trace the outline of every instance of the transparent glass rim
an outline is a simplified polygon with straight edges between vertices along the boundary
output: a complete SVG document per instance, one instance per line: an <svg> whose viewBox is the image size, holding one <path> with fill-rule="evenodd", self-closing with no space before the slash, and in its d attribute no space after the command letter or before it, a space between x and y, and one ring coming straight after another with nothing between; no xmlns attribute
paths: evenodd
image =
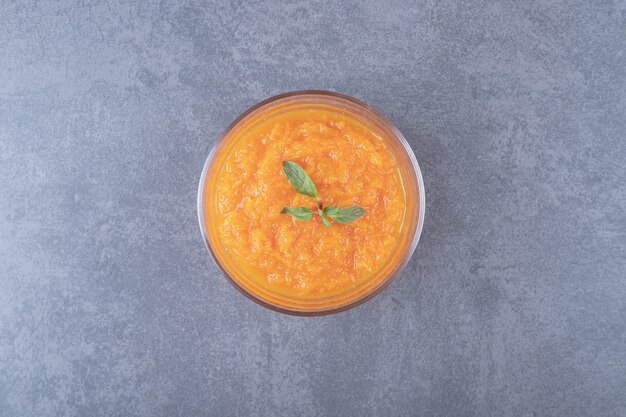
<svg viewBox="0 0 626 417"><path fill-rule="evenodd" d="M415 251L422 232L425 214L425 192L423 179L419 165L412 149L403 134L381 113L369 105L355 98L335 92L323 90L301 90L276 95L260 102L249 108L237 117L224 131L212 147L205 161L199 181L197 197L197 208L200 231L206 247L211 257L226 279L240 292L250 299L267 308L286 314L304 316L318 316L336 313L353 308L367 301L382 292L405 268ZM374 114L393 134L402 146L403 150L410 161L417 183L417 188L419 200L418 207L418 217L413 238L400 262L392 273L387 276L371 291L343 304L319 309L297 309L275 304L249 291L238 283L220 262L210 242L206 229L206 222L204 214L204 191L207 174L216 153L220 145L237 125L249 115L264 107L268 107L279 101L290 98L313 98L317 96L344 100Z"/></svg>

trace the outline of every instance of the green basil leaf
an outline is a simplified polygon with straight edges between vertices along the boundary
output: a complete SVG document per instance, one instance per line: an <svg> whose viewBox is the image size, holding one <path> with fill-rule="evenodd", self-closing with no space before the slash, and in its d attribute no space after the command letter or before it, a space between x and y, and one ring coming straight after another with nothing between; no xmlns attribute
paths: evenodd
<svg viewBox="0 0 626 417"><path fill-rule="evenodd" d="M291 161L283 161L283 169L290 183L297 192L311 197L318 198L319 194L313 182L309 176L300 165Z"/></svg>
<svg viewBox="0 0 626 417"><path fill-rule="evenodd" d="M364 209L358 206L348 206L339 209L336 214L332 215L328 214L334 222L338 223L343 224L349 223L359 218L364 215L365 211Z"/></svg>
<svg viewBox="0 0 626 417"><path fill-rule="evenodd" d="M323 214L325 215L332 216L336 215L340 208L339 206L328 206L323 209Z"/></svg>
<svg viewBox="0 0 626 417"><path fill-rule="evenodd" d="M310 220L312 216L313 212L309 209L305 207L296 207L284 206L280 212L282 214L287 214L299 220Z"/></svg>
<svg viewBox="0 0 626 417"><path fill-rule="evenodd" d="M321 220L322 224L326 227L331 227L331 224L326 217L322 217Z"/></svg>

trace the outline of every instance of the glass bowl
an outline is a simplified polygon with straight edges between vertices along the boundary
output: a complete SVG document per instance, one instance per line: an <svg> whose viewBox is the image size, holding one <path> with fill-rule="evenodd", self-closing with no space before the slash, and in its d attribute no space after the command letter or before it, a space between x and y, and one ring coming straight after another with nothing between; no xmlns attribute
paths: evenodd
<svg viewBox="0 0 626 417"><path fill-rule="evenodd" d="M198 189L197 206L200 229L207 248L214 261L231 284L249 298L265 307L284 313L298 315L319 315L335 313L354 307L370 299L379 293L396 278L408 262L415 250L421 234L424 219L425 203L424 185L420 169L414 154L403 135L387 118L368 105L351 97L328 91L307 90L286 93L264 100L246 111L231 123L209 153L203 168ZM352 117L380 135L396 160L405 194L406 205L400 232L394 252L383 266L355 286L341 293L319 298L298 298L277 293L248 278L233 260L218 250L219 242L217 226L207 215L207 209L214 197L213 188L221 166L221 159L226 156L233 143L258 122L288 111L322 107Z"/></svg>

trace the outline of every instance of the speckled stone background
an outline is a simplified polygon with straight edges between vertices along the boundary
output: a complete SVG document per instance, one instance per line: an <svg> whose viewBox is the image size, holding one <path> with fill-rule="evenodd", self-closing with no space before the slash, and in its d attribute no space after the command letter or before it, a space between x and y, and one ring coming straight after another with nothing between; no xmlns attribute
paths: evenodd
<svg viewBox="0 0 626 417"><path fill-rule="evenodd" d="M626 416L626 3L622 1L340 1L256 2L145 1L2 1L0 6L0 416ZM223 279L206 252L198 230L195 205L197 182L205 158L220 132L243 110L260 100L285 91L308 88L329 89L358 97L384 112L407 136L423 169L427 199L426 222L419 248L403 274L377 298L351 311L321 318L290 317L267 310L244 298Z"/></svg>

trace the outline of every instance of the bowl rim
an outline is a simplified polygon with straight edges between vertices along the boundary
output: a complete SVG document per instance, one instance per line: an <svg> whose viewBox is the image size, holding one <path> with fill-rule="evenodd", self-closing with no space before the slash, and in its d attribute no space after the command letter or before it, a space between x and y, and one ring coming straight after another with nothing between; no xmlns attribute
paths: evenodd
<svg viewBox="0 0 626 417"><path fill-rule="evenodd" d="M214 143L204 163L198 187L197 198L197 211L200 230L206 247L213 261L227 280L241 293L253 301L262 306L281 313L299 316L318 316L338 313L355 307L369 300L380 293L400 275L414 254L422 232L425 215L425 194L424 183L420 167L410 145L404 136L399 130L387 117L371 106L353 97L327 90L297 90L276 95L261 101L250 107L233 120ZM219 261L211 245L206 230L203 206L206 177L210 166L219 146L233 129L247 116L259 109L281 100L300 96L316 96L329 97L350 102L372 113L381 120L399 141L410 161L417 181L417 188L419 196L418 217L414 235L405 255L392 273L387 276L375 287L367 293L343 304L319 309L298 309L274 304L242 287L227 271Z"/></svg>

